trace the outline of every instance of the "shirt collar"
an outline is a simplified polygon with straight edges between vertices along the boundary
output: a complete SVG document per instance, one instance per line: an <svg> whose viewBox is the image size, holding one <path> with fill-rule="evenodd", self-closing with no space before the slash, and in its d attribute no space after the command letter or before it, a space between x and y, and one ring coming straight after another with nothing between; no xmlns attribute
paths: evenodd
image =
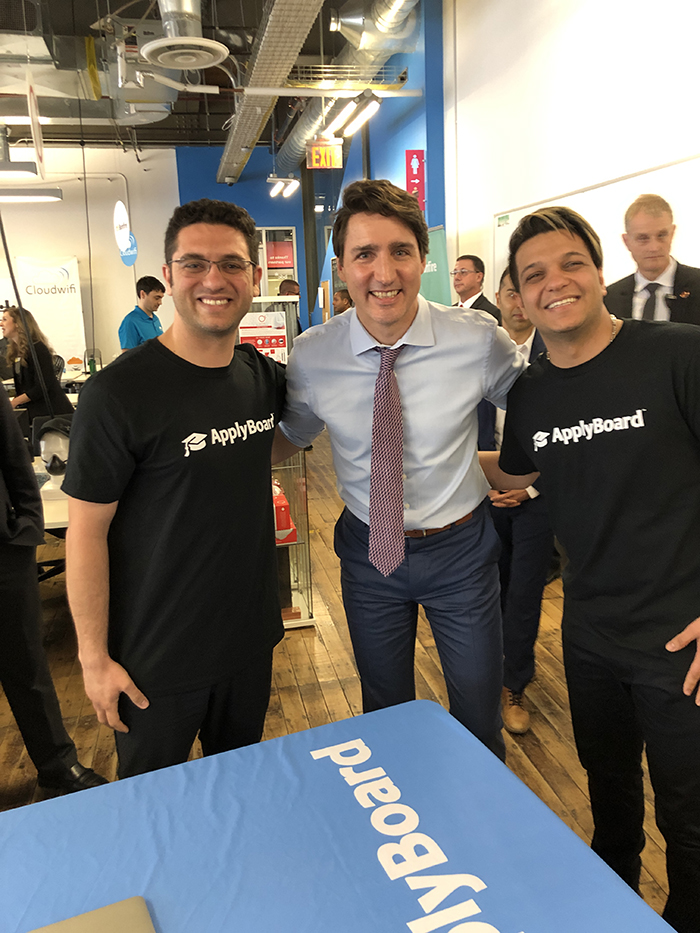
<svg viewBox="0 0 700 933"><path fill-rule="evenodd" d="M526 341L523 342L523 344L517 345L519 350L525 358L527 360L529 360L536 331L534 327Z"/></svg>
<svg viewBox="0 0 700 933"><path fill-rule="evenodd" d="M394 346L408 345L413 346L432 346L436 343L431 319L429 304L423 296L419 295L417 313L410 327ZM366 331L357 316L356 308L352 307L346 314L351 315L350 326L350 337L352 353L356 356L382 345Z"/></svg>
<svg viewBox="0 0 700 933"><path fill-rule="evenodd" d="M460 301L459 306L466 309L471 309L474 303L482 293L480 290L464 302Z"/></svg>
<svg viewBox="0 0 700 933"><path fill-rule="evenodd" d="M635 274L635 293L643 290L652 281L664 287L671 289L673 288L677 266L677 261L671 256L671 260L665 271L654 280L650 280L644 277L638 270Z"/></svg>

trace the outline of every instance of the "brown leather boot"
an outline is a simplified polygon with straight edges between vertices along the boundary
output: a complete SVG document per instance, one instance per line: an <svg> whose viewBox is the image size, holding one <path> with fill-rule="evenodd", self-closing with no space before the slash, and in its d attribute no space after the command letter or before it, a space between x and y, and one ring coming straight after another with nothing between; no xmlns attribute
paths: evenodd
<svg viewBox="0 0 700 933"><path fill-rule="evenodd" d="M518 734L524 734L530 729L530 714L523 706L523 693L516 693L503 686L502 693L502 715L505 728L511 733Z"/></svg>

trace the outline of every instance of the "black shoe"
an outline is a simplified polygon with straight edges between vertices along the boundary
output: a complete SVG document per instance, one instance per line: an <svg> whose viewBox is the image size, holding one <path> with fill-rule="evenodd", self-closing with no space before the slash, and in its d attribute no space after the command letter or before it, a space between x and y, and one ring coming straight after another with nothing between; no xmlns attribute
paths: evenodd
<svg viewBox="0 0 700 933"><path fill-rule="evenodd" d="M106 778L98 774L94 770L84 767L81 763L77 763L68 770L60 774L47 774L38 776L38 785L43 788L48 788L58 790L64 793L71 793L95 787L109 783Z"/></svg>

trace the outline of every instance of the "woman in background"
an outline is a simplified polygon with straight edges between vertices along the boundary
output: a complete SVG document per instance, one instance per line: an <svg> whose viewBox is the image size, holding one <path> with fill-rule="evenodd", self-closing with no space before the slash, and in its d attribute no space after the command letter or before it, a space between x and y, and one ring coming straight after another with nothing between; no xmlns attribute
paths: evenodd
<svg viewBox="0 0 700 933"><path fill-rule="evenodd" d="M47 339L40 329L32 314L25 310L29 337L25 331L19 311L16 307L10 307L5 309L0 322L0 328L8 341L7 360L13 369L16 396L10 400L13 408L20 406L26 407L30 422L36 417L50 414L30 349L30 341L34 344L37 359L55 415L73 413L73 407L55 375L52 350Z"/></svg>

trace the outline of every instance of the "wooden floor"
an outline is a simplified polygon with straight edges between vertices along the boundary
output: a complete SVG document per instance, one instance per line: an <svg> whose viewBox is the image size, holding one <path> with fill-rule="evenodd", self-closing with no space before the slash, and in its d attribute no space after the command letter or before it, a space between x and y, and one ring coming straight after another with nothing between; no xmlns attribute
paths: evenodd
<svg viewBox="0 0 700 933"><path fill-rule="evenodd" d="M315 626L289 631L275 653L274 680L264 739L270 739L361 713L360 689L341 602L338 561L333 551L333 525L341 509L326 435L321 436L307 455L308 492ZM525 696L532 718L532 730L522 737L505 734L508 766L581 838L589 843L592 829L585 776L578 762L574 746L563 672L560 632L562 601L561 581L557 581L546 588L537 651L537 673ZM98 725L91 706L84 695L73 630L66 603L63 574L41 585L46 646L67 729L76 742L81 762L114 780L116 764L111 730ZM0 698L0 809L8 809L43 799L47 794L36 787L36 776L3 694ZM653 798L647 781L647 845L643 854L642 890L646 901L660 912L667 892L663 841L653 820ZM421 614L416 651L416 684L418 697L447 705L446 692L431 631ZM43 557L62 556L64 543L48 535Z"/></svg>

